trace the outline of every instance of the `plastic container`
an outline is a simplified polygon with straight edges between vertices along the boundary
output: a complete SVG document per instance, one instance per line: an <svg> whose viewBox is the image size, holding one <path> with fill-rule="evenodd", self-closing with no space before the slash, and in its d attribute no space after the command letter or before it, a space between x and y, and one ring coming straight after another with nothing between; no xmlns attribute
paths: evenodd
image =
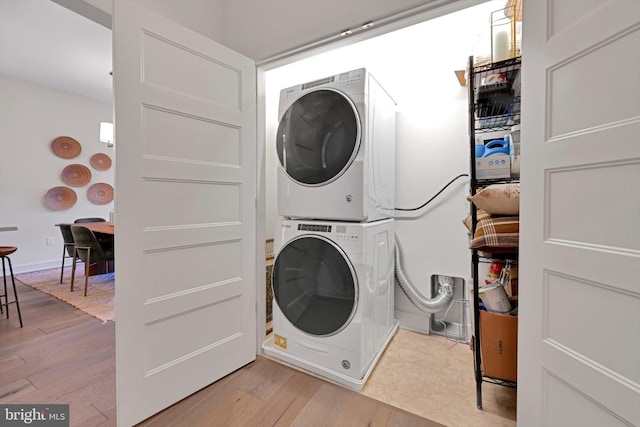
<svg viewBox="0 0 640 427"><path fill-rule="evenodd" d="M482 157L488 157L497 154L510 154L510 149L508 140L501 139L503 140L493 140L488 143L484 147L484 153Z"/></svg>

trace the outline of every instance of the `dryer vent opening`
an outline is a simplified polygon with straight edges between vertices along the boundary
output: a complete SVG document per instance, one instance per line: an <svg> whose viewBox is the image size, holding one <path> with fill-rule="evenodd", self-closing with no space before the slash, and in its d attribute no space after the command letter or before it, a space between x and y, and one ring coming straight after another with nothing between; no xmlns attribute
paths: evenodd
<svg viewBox="0 0 640 427"><path fill-rule="evenodd" d="M469 339L468 332L468 324L469 320L468 309L468 301L465 290L465 280L460 277L449 277L453 284L453 297L451 301L444 310L434 314L430 319L430 333L444 336L448 339L460 342L467 343ZM431 289L432 295L437 294L442 275L431 275Z"/></svg>

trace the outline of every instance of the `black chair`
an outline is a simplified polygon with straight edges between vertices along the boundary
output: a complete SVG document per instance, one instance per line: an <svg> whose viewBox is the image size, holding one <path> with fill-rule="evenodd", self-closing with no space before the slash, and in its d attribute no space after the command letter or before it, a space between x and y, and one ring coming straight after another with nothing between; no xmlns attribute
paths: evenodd
<svg viewBox="0 0 640 427"><path fill-rule="evenodd" d="M63 279L65 263L65 258L72 258L74 255L74 247L75 243L71 231L71 224L58 224L60 229L63 237L64 246L63 247L62 261L61 270L60 283L62 283Z"/></svg>
<svg viewBox="0 0 640 427"><path fill-rule="evenodd" d="M79 218L74 221L74 224L84 223L91 222L105 222L107 221L103 218L95 217L89 217L85 218ZM111 244L113 247L113 236L108 236L106 237L100 234L97 236L100 243L103 246Z"/></svg>
<svg viewBox="0 0 640 427"><path fill-rule="evenodd" d="M6 318L9 319L9 305L14 304L16 305L20 326L22 329L23 325L16 287L15 280L12 268L11 260L9 256L17 250L17 247L13 246L0 246L0 258L2 258L2 263L4 286L4 294L0 294L0 313L2 313L4 307L6 310ZM5 258L8 263L14 292L14 301L8 301L7 278L5 267ZM1 302L4 297L5 303Z"/></svg>
<svg viewBox="0 0 640 427"><path fill-rule="evenodd" d="M106 222L106 220L102 218L94 217L96 218L87 217L89 218L79 218L74 221L74 223L78 223L95 222Z"/></svg>
<svg viewBox="0 0 640 427"><path fill-rule="evenodd" d="M103 247L98 240L93 232L84 226L76 225L72 225L71 230L75 244L74 249L74 258L71 283L71 291L73 291L74 286L77 258L83 261L85 266L85 279L84 296L87 296L89 269L92 263L114 261L114 250L113 246Z"/></svg>

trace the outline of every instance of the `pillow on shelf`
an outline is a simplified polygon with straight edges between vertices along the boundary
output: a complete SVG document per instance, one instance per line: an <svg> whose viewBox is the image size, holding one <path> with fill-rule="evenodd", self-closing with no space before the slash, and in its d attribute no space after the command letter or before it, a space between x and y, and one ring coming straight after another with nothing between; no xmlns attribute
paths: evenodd
<svg viewBox="0 0 640 427"><path fill-rule="evenodd" d="M485 211L479 209L478 208L476 218L477 216L477 220L478 224L481 221L486 220L491 218L491 215L489 214ZM469 216L467 216L463 222L466 227L470 233L472 230L472 218L470 214Z"/></svg>
<svg viewBox="0 0 640 427"><path fill-rule="evenodd" d="M468 200L472 202L477 208L485 211L491 215L519 215L520 183L509 183L507 184L494 184L484 188L478 192L473 196L469 196Z"/></svg>
<svg viewBox="0 0 640 427"><path fill-rule="evenodd" d="M486 252L512 252L518 248L519 238L519 216L501 216L493 217L482 211L478 211L478 221L475 233L470 243L470 249L475 249ZM471 225L471 219L469 216L464 222L469 229Z"/></svg>

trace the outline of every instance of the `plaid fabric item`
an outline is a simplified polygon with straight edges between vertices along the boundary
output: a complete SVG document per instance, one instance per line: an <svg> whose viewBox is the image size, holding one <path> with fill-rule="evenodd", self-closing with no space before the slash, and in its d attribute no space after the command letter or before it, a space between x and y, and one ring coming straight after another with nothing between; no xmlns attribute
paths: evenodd
<svg viewBox="0 0 640 427"><path fill-rule="evenodd" d="M477 219L478 223L481 221L488 220L486 219L491 219L491 215L486 212L478 208L477 213ZM467 216L465 220L463 222L470 233L472 230L472 220L471 216Z"/></svg>
<svg viewBox="0 0 640 427"><path fill-rule="evenodd" d="M478 217L478 222L474 237L470 243L470 248L488 252L493 252L508 251L518 247L519 239L519 216L501 216L493 217L484 212L479 212Z"/></svg>

